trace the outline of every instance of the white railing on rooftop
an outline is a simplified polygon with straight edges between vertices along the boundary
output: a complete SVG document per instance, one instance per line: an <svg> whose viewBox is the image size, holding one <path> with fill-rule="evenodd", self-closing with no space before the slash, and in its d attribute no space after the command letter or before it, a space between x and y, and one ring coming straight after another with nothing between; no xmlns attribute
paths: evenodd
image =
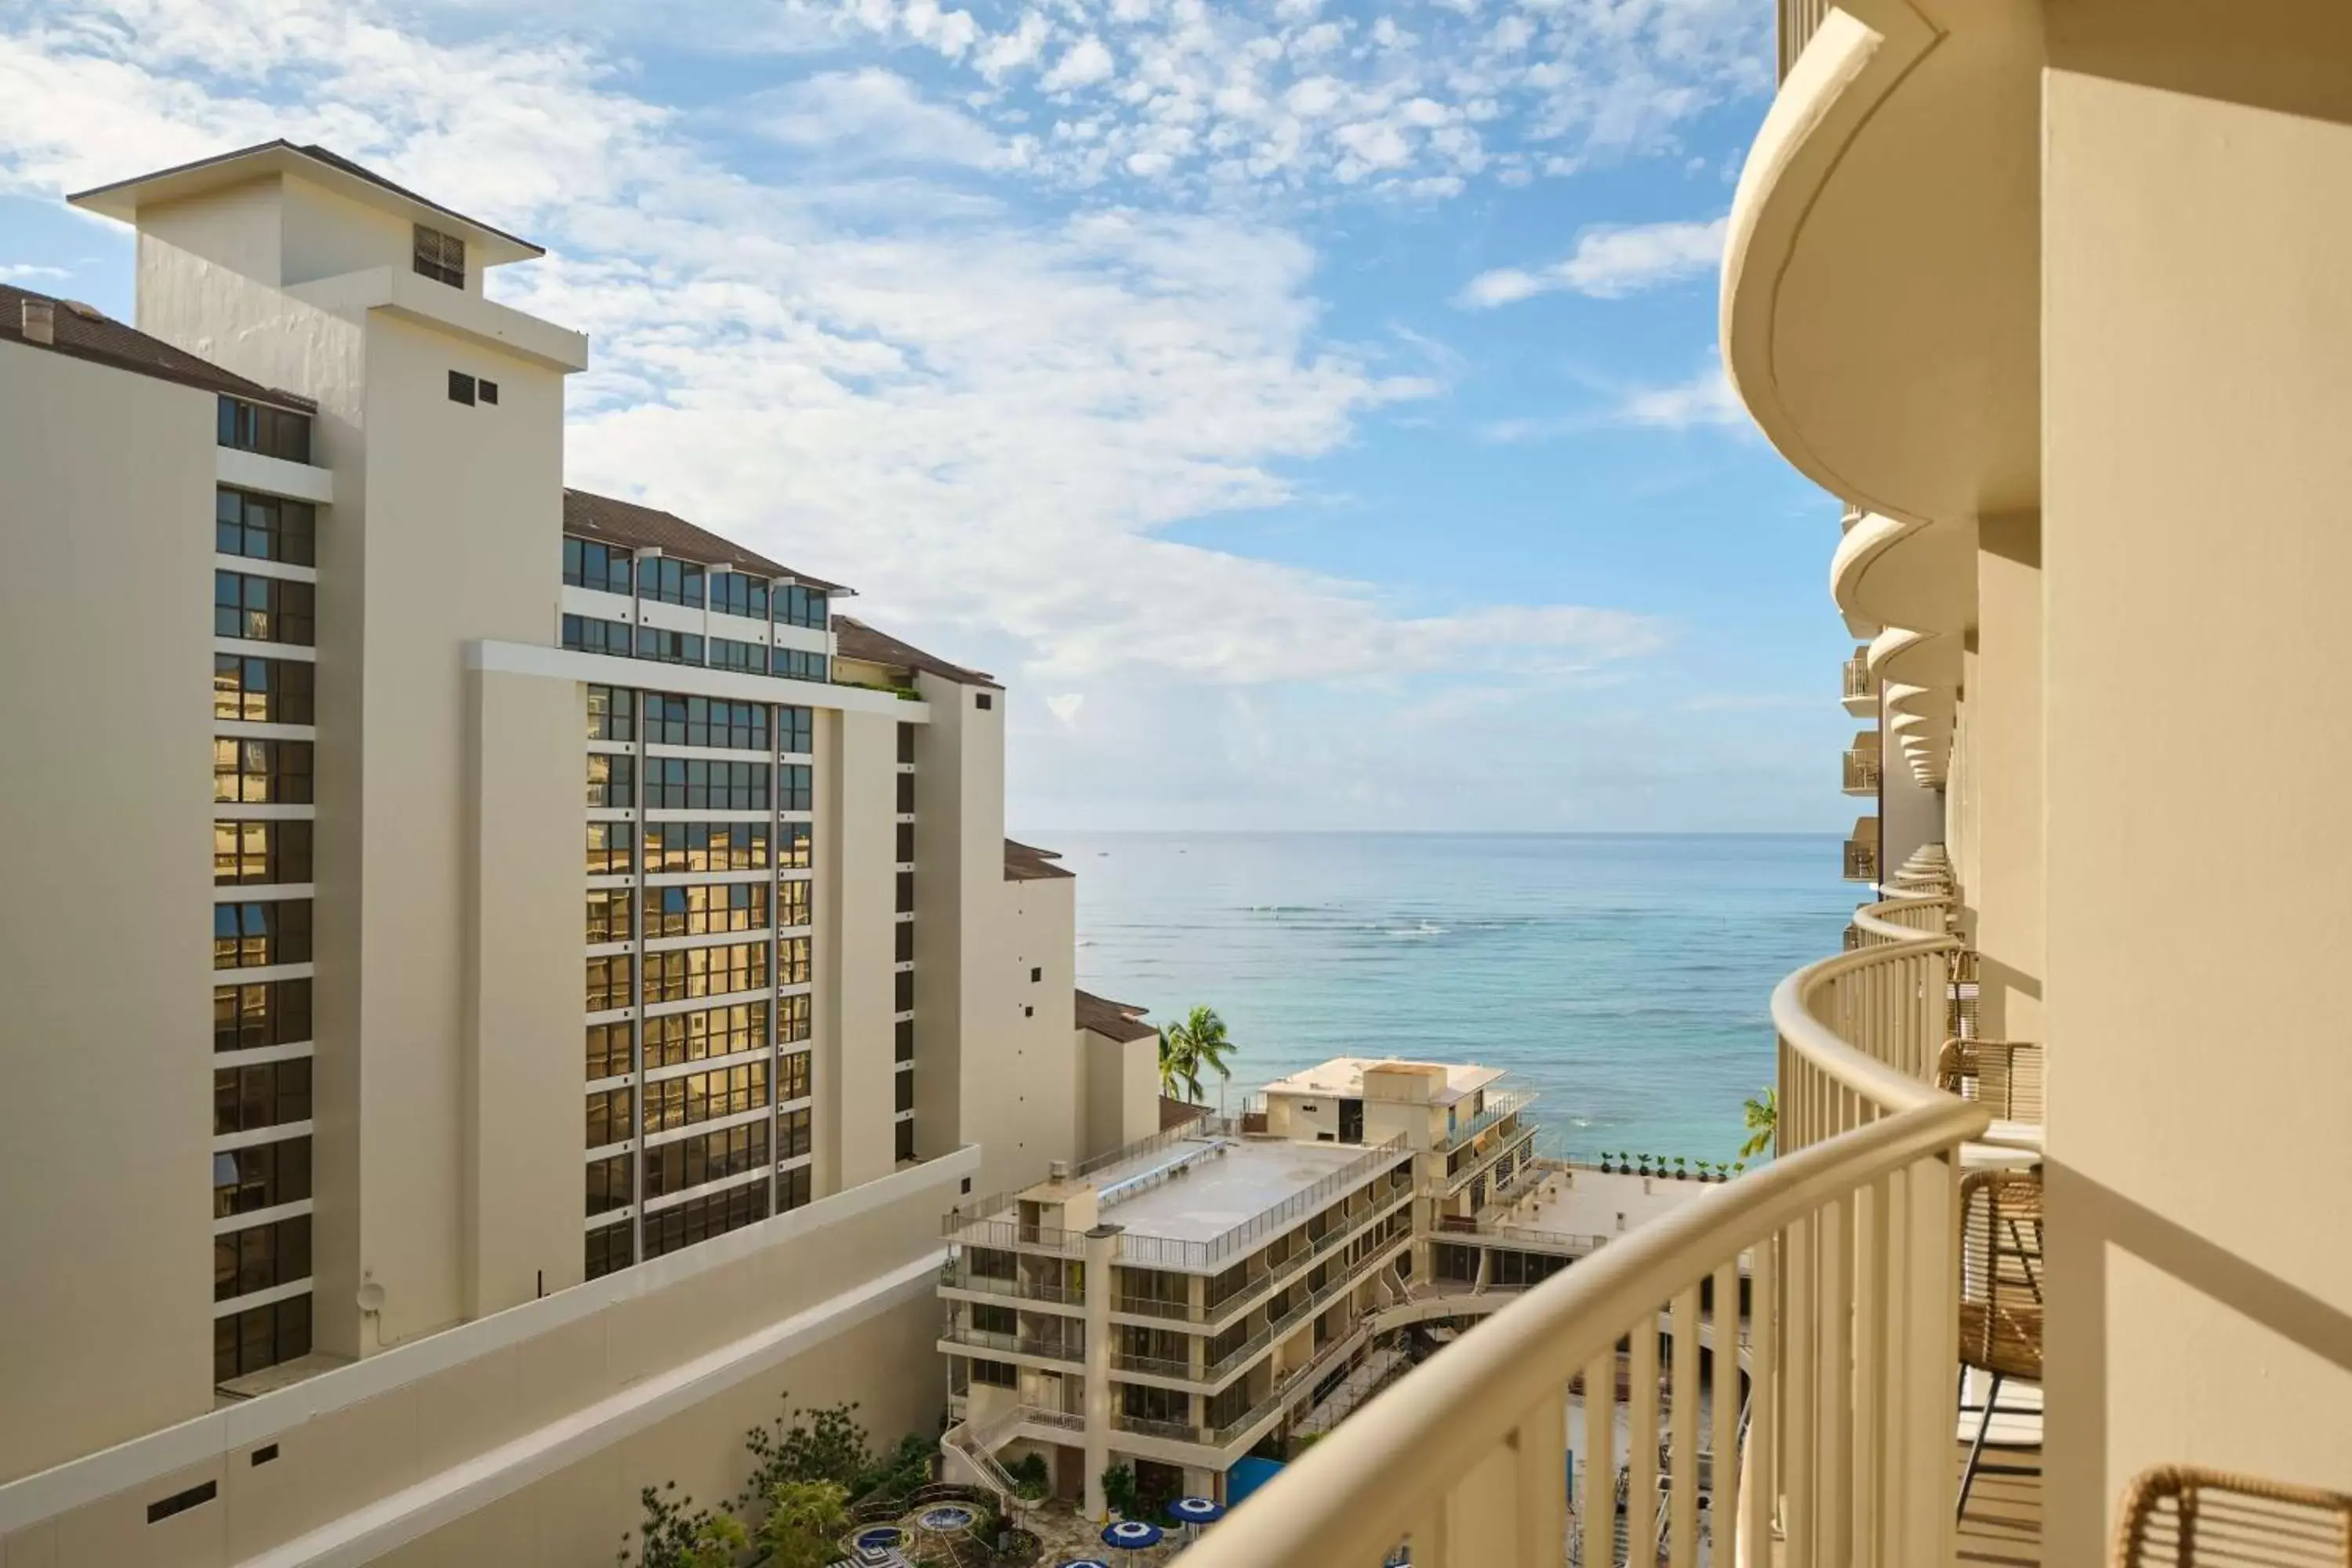
<svg viewBox="0 0 2352 1568"><path fill-rule="evenodd" d="M1460 1123L1437 1144L1437 1152L1449 1153L1475 1139L1508 1116L1523 1109L1538 1097L1538 1091L1531 1089L1508 1089L1486 1094L1483 1110L1469 1121Z"/></svg>
<svg viewBox="0 0 2352 1568"><path fill-rule="evenodd" d="M1633 1561L1690 1568L1698 1561L1701 1468L1659 1456L1741 1455L1739 1473L1711 1478L1712 1563L1906 1567L1951 1559L1957 1350L1956 1166L1959 1146L1985 1131L1986 1112L1929 1087L1951 938L1933 936L1842 953L1785 979L1771 1000L1781 1059L1780 1157L1604 1247L1518 1300L1356 1413L1189 1550L1186 1568L1381 1563L1402 1542L1415 1568L1558 1567L1573 1531L1591 1568L1622 1562L1615 1508L1603 1504L1571 1521L1564 1488L1570 1383L1580 1379L1585 1452L1612 1453L1622 1365L1630 1446L1623 1538ZM1738 1259L1751 1254L1749 1360L1701 1353L1702 1332L1726 1347L1739 1341ZM1662 1365L1657 1321L1663 1309L1673 1352Z"/></svg>

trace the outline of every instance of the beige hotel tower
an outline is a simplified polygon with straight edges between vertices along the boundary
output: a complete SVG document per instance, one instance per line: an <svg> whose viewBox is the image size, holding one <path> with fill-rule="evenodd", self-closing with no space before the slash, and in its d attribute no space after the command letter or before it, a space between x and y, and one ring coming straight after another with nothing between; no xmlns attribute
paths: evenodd
<svg viewBox="0 0 2352 1568"><path fill-rule="evenodd" d="M946 1384L934 1345L941 1212L1154 1126L1150 1053L1076 1026L1070 872L1003 836L1003 689L839 613L845 591L651 507L563 487L564 378L588 363L584 337L486 298L483 272L541 252L319 149L276 142L87 192L75 204L136 228L136 330L74 302L0 288L0 527L9 563L0 795L21 830L0 915L10 1093L0 1173L16 1194L0 1230L0 1565L606 1562L646 1483L721 1497L740 1481L742 1430L796 1402L856 1398L878 1433L936 1430Z"/></svg>

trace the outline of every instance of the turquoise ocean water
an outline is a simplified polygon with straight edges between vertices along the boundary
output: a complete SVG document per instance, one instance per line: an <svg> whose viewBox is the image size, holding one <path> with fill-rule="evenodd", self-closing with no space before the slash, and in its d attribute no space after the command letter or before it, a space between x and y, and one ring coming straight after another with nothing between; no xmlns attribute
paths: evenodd
<svg viewBox="0 0 2352 1568"><path fill-rule="evenodd" d="M1217 1007L1237 1043L1232 1096L1334 1055L1395 1055L1482 1061L1543 1092L1537 1109L1554 1151L1629 1151L1729 1161L1741 1140L1740 1102L1775 1074L1767 999L1779 978L1836 948L1855 899L1841 879L1835 836L1112 834L1040 831L1027 840L1058 850L1078 876L1078 984L1168 1018L1198 1002Z"/></svg>

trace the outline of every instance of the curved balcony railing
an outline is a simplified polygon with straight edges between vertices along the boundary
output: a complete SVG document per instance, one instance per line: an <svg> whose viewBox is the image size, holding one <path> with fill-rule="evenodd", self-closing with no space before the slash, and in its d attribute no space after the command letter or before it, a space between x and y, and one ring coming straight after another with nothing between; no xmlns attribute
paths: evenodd
<svg viewBox="0 0 2352 1568"><path fill-rule="evenodd" d="M1861 934L1858 945L1864 946L1915 940L1922 936L1945 934L1948 925L1950 900L1947 895L1927 897L1895 897L1861 907L1853 917L1853 928Z"/></svg>
<svg viewBox="0 0 2352 1568"><path fill-rule="evenodd" d="M1880 787L1882 757L1878 750L1858 748L1846 751L1843 757L1843 791L1851 795L1874 794Z"/></svg>
<svg viewBox="0 0 2352 1568"><path fill-rule="evenodd" d="M1790 976L1772 997L1781 1065L1780 1157L1618 1239L1536 1288L1352 1415L1187 1552L1187 1568L1273 1568L1279 1563L1379 1564L1404 1542L1415 1568L1559 1564L1572 1528L1585 1564L1696 1559L1703 1468L1658 1457L1744 1454L1740 1473L1706 1498L1716 1564L1937 1563L1952 1554L1957 1343L1956 1171L1958 1148L1986 1130L1987 1113L1929 1086L1949 938L1931 936L1838 954ZM1622 1385L1631 1459L1619 1489L1588 1479L1578 1495L1623 1496L1626 1515L1603 1505L1571 1521L1563 1484L1570 1383L1581 1381L1583 1451L1613 1452ZM1740 1255L1751 1256L1750 1356L1702 1355L1702 1342L1737 1342ZM1661 1363L1658 1323L1663 1310L1673 1352Z"/></svg>

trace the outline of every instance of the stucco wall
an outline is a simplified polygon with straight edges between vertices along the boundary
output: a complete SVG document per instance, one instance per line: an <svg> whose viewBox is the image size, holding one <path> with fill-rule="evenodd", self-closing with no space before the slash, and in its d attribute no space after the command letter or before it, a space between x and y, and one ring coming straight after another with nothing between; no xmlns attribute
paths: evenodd
<svg viewBox="0 0 2352 1568"><path fill-rule="evenodd" d="M2129 1476L2149 1464L2186 1460L2340 1488L2352 1464L2352 1254L2333 1243L2352 1168L2340 1110L2352 1092L2342 984L2352 915L2333 893L2352 871L2342 803L2352 735L2327 685L2352 656L2343 588L2351 580L2352 291L2342 265L2352 173L2352 16L2337 5L2258 3L2227 8L2078 4L2053 16L2046 94L2044 581L2046 585L2050 1282L2046 1562L2096 1561L2106 1511Z"/></svg>
<svg viewBox="0 0 2352 1568"><path fill-rule="evenodd" d="M214 403L209 394L30 347L0 342L0 530L12 585L0 647L13 679L0 684L0 733L9 737L0 785L13 837L0 920L0 987L10 1000L0 1039L9 1068L7 1135L0 1140L0 1185L15 1195L0 1222L0 1478L12 1477L203 1410L210 1405L210 682Z"/></svg>
<svg viewBox="0 0 2352 1568"><path fill-rule="evenodd" d="M836 1191L887 1173L894 1167L893 1041L897 721L891 716L827 710L817 714L817 898L823 910L816 931L819 984L813 1010L814 1091L820 1110L813 1131L816 1191ZM922 944L929 934L918 918L918 973L930 957Z"/></svg>

